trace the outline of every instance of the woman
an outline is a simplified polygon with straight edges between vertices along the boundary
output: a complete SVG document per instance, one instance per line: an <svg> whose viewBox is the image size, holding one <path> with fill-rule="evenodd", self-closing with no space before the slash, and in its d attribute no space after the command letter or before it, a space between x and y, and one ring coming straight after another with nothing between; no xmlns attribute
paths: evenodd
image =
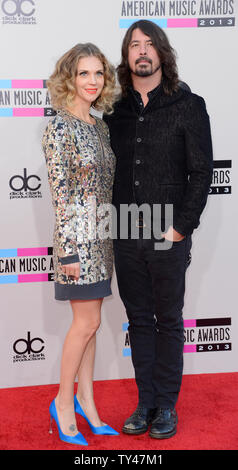
<svg viewBox="0 0 238 470"><path fill-rule="evenodd" d="M115 83L114 71L100 50L91 43L78 44L66 53L57 63L54 72L47 83L51 98L53 108L57 110L57 115L49 122L43 137L43 145L48 171L48 176L55 213L55 226L53 247L55 294L55 300L70 300L73 314L73 321L65 339L62 356L60 384L58 394L50 406L51 421L55 418L61 440L76 444L87 445L86 441L77 428L75 412L81 414L88 422L92 431L96 434L119 434L109 426L101 422L96 409L93 396L93 374L96 339L96 332L100 324L100 314L103 298L111 294L110 284L113 266L112 239L98 236L97 229L102 221L96 210L111 202L112 189L115 165L115 157L110 147L108 127L101 119L90 114L92 104L98 110L112 111ZM74 398L74 383L78 374L78 388Z"/></svg>

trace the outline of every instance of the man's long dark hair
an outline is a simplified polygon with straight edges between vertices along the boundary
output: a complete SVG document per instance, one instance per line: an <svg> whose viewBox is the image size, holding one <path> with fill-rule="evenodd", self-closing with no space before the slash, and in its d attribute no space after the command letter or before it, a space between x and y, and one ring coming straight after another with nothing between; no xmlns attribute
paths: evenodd
<svg viewBox="0 0 238 470"><path fill-rule="evenodd" d="M128 50L133 31L138 28L151 39L154 46L160 58L162 71L162 85L166 94L170 95L178 89L178 84L179 80L178 75L176 61L176 54L174 50L171 46L167 37L163 30L154 23L147 20L139 20L131 25L124 38L122 45L122 55L121 62L117 68L118 78L122 91L122 95L126 96L128 87L132 86L131 73L128 62Z"/></svg>

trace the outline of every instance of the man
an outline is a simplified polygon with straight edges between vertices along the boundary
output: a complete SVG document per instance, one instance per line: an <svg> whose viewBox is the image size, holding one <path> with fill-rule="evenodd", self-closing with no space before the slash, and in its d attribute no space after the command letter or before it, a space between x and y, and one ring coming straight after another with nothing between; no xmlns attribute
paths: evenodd
<svg viewBox="0 0 238 470"><path fill-rule="evenodd" d="M140 207L145 204L152 208L161 206L161 219L165 226L165 231L157 241L154 235L143 237L143 231L150 221L141 214L135 224L139 229L139 238L132 236L135 220L131 218L128 240L124 234L124 226L118 238L114 240L115 264L120 295L127 311L132 357L139 397L139 402L135 412L124 423L123 432L129 434L140 434L146 432L151 423L150 436L159 439L172 437L177 431L177 414L175 408L181 384L183 367L183 320L182 315L185 287L185 272L190 260L191 234L200 222L200 216L205 206L212 176L212 147L209 121L204 100L179 85L175 55L163 30L150 21L140 19L127 30L122 46L122 61L118 68L118 76L123 95L115 105L113 114L104 117L110 129L111 144L117 158L113 202L119 214L124 205L136 204ZM166 227L166 208L173 206L173 221ZM163 242L170 244L169 248L163 247Z"/></svg>

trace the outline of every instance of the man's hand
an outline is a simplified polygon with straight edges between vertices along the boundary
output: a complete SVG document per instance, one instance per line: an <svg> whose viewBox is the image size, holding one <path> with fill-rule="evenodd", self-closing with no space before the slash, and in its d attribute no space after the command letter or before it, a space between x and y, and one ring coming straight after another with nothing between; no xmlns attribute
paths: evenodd
<svg viewBox="0 0 238 470"><path fill-rule="evenodd" d="M166 239L170 241L178 242L184 239L185 237L186 236L182 235L174 229L172 228L174 227L170 226L167 232L163 233L162 236Z"/></svg>
<svg viewBox="0 0 238 470"><path fill-rule="evenodd" d="M80 275L80 264L78 261L77 263L73 263L61 266L62 272L67 276L72 279L73 278L74 280L78 280Z"/></svg>

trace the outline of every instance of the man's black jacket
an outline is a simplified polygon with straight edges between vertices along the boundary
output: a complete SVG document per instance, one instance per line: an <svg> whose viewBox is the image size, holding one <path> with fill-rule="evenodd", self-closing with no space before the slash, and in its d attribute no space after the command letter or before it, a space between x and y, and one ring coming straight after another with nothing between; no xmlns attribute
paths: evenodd
<svg viewBox="0 0 238 470"><path fill-rule="evenodd" d="M181 88L171 96L165 94L161 85L158 91L150 100L146 107L141 107L132 90L128 90L128 95L115 103L113 114L103 116L109 127L112 148L116 156L117 161L113 197L113 203L119 211L120 204L128 204L135 203L139 206L144 203L150 204L151 208L153 204L173 204L174 216L173 228L183 235L190 234L199 224L201 214L205 206L212 178L213 165L212 160L212 146L209 119L204 100L199 96Z"/></svg>

